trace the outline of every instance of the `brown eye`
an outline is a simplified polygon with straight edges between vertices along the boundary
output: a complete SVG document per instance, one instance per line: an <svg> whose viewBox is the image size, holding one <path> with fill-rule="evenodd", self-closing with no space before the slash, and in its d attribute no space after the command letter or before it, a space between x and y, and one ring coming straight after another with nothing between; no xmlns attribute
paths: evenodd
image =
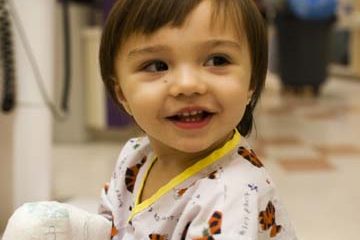
<svg viewBox="0 0 360 240"><path fill-rule="evenodd" d="M146 64L143 68L143 71L152 72L159 72L166 71L168 70L168 66L165 62L157 60Z"/></svg>
<svg viewBox="0 0 360 240"><path fill-rule="evenodd" d="M208 59L208 60L205 64L205 66L224 66L230 64L230 62L227 57L223 56L213 56Z"/></svg>

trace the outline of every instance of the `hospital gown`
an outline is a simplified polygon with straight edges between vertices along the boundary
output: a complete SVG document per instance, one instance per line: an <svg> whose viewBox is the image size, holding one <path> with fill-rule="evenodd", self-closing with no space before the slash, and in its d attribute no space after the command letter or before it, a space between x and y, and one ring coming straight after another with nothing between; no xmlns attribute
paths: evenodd
<svg viewBox="0 0 360 240"><path fill-rule="evenodd" d="M148 239L171 240L204 240L208 239L247 240L271 239L278 240L293 240L297 239L285 209L278 197L275 190L274 184L263 165L254 152L236 130L234 136L220 148L214 151L206 157L200 160L177 176L160 189L151 197L140 203L140 197L145 180L150 169L156 158L152 150L147 137L132 139L126 143L121 152L110 182L103 188L100 208L100 213L113 223L111 236L113 240L139 240Z"/></svg>

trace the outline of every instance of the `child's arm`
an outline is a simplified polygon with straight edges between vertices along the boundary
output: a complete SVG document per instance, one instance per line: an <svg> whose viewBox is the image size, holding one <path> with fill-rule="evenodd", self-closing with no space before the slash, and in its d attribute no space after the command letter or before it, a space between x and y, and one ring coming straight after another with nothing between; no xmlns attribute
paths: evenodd
<svg viewBox="0 0 360 240"><path fill-rule="evenodd" d="M37 202L33 203L27 203L17 209L10 219L6 228L3 238L3 240L14 240L16 239L27 240L106 240L110 239L111 223L100 215L91 214L85 211L70 205L56 202Z"/></svg>

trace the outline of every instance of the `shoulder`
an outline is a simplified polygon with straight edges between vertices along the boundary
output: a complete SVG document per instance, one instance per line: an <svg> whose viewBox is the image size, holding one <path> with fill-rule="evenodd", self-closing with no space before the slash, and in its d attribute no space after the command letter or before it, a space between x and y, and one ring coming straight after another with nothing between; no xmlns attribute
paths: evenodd
<svg viewBox="0 0 360 240"><path fill-rule="evenodd" d="M146 163L149 159L151 154L151 149L149 143L148 137L141 137L139 138L133 138L127 141L124 145L119 155L114 169L112 175L108 190L109 193L119 192L122 188L125 192L126 188L132 192L138 172Z"/></svg>
<svg viewBox="0 0 360 240"><path fill-rule="evenodd" d="M247 210L251 209L251 213L253 218L270 205L282 207L277 197L276 187L271 177L259 158L249 145L243 142L236 147L232 152L216 163L213 167L208 169L206 175L199 180L196 185L196 190L193 195L193 200L201 206L215 206L220 209L226 209L230 211L226 214L235 214L244 216L248 216Z"/></svg>
<svg viewBox="0 0 360 240"><path fill-rule="evenodd" d="M231 154L228 161L224 163L223 170L224 174L223 178L224 184L226 184L231 192L232 189L236 193L241 188L258 192L258 195L267 194L275 190L275 186L265 166L260 158L248 143L244 139L242 143L237 146Z"/></svg>
<svg viewBox="0 0 360 240"><path fill-rule="evenodd" d="M131 166L132 164L136 164L137 162L142 160L142 159L147 157L147 156L150 152L150 146L149 141L147 137L140 137L136 138L132 138L127 141L122 148L118 157L115 170L119 171L125 167Z"/></svg>
<svg viewBox="0 0 360 240"><path fill-rule="evenodd" d="M275 239L279 240L288 239L296 239L295 235L285 209L277 195L275 186L266 169L254 151L246 144L241 144L222 160L218 162L215 170L210 168L207 176L201 179L197 185L197 189L193 196L191 205L197 207L193 212L197 209L198 213L192 224L194 228L192 233L197 235L202 234L200 230L206 228L209 220L216 217L221 224L220 228L223 230L221 234L228 239L236 239L240 238L249 239ZM198 233L196 224L200 224L199 231Z"/></svg>
<svg viewBox="0 0 360 240"><path fill-rule="evenodd" d="M268 199L275 195L275 185L263 164L256 154L246 142L243 142L238 145L222 159L220 159L212 166L205 170L205 172L201 178L196 182L196 190L193 196L202 196L202 204L208 204L211 202L217 202L222 205L230 205L236 202L240 202L246 198L251 198L251 202L261 202L261 199Z"/></svg>

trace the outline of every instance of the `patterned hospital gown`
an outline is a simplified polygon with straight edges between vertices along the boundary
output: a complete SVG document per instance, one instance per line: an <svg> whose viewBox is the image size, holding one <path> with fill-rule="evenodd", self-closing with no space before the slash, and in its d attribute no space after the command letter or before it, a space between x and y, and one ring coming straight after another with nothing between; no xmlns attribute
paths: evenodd
<svg viewBox="0 0 360 240"><path fill-rule="evenodd" d="M112 240L141 240L145 239L174 240L209 240L213 239L234 240L259 240L263 239L286 240L292 240L297 239L291 225L286 212L278 198L272 181L261 162L237 131L232 138L223 146L196 163L174 178L159 190L150 198L140 203L139 200L143 185L150 168L156 158L151 149L148 138L144 137L128 141L121 152L110 182L103 188L100 209L100 213L113 222L112 235Z"/></svg>

